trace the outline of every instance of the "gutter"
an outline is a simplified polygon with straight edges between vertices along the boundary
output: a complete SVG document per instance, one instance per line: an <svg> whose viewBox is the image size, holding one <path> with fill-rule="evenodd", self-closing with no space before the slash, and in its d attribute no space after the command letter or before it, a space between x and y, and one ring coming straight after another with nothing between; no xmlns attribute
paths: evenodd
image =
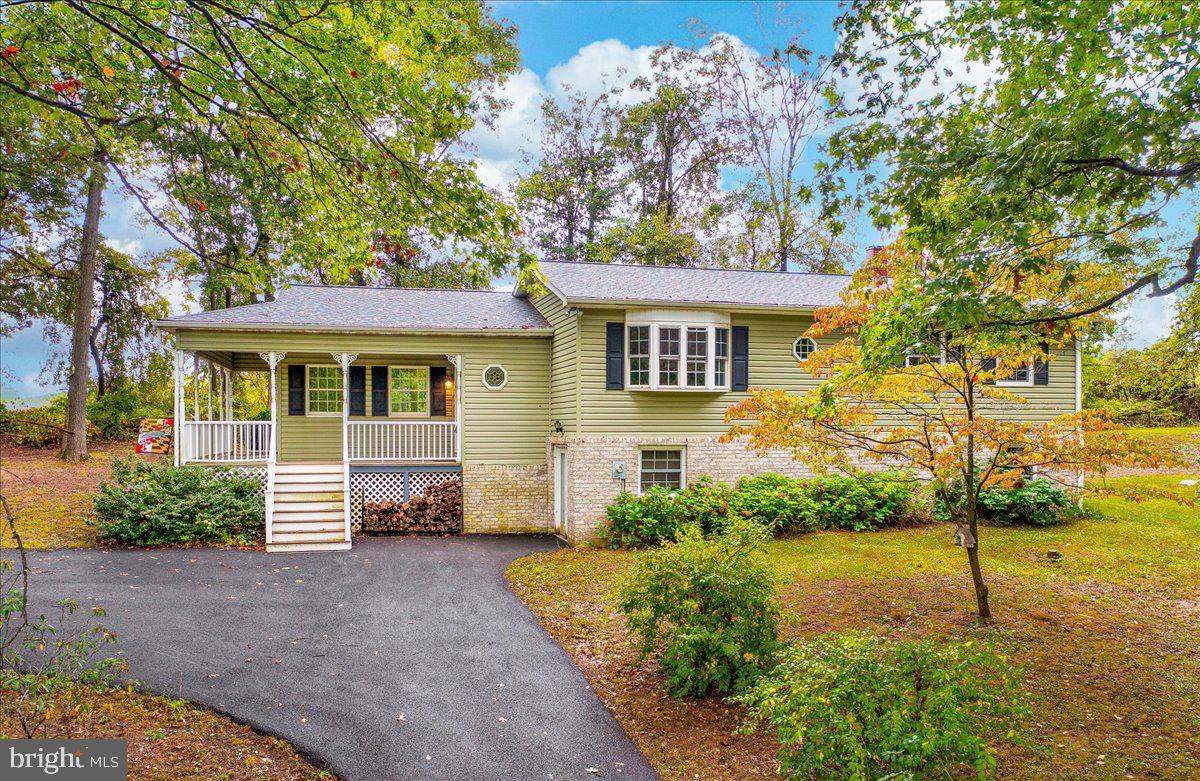
<svg viewBox="0 0 1200 781"><path fill-rule="evenodd" d="M762 312L792 312L800 314L810 314L821 308L837 304L812 305L808 304L797 305L775 304L747 304L734 302L704 301L681 302L677 301L593 298L572 298L563 300L565 304L602 308L617 309L631 307L693 309L718 308L729 311Z"/></svg>
<svg viewBox="0 0 1200 781"><path fill-rule="evenodd" d="M552 335L555 330L551 327L534 326L523 328L394 328L371 326L343 326L329 327L304 324L268 324L217 322L193 322L165 320L152 321L153 326L171 333L178 331L217 331L250 332L375 334L383 335L479 335L531 336L536 337Z"/></svg>

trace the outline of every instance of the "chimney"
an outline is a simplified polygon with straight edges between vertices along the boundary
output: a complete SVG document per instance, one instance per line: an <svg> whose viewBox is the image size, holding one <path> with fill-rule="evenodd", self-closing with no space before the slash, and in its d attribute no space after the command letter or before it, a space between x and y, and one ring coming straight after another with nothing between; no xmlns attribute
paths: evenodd
<svg viewBox="0 0 1200 781"><path fill-rule="evenodd" d="M884 249L884 246L880 245L872 245L867 248L866 253L866 258L869 262L878 252Z"/></svg>

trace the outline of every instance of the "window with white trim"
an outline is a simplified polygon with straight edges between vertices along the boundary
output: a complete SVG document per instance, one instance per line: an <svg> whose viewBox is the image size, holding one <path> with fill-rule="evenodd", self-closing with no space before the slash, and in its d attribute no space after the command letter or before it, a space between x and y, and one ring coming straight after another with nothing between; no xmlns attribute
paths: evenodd
<svg viewBox="0 0 1200 781"><path fill-rule="evenodd" d="M713 386L720 388L727 387L728 383L729 333L728 328L714 328Z"/></svg>
<svg viewBox="0 0 1200 781"><path fill-rule="evenodd" d="M307 372L306 385L306 412L311 415L340 415L342 411L342 372L339 366L318 366L310 365L305 367Z"/></svg>
<svg viewBox="0 0 1200 781"><path fill-rule="evenodd" d="M1008 376L1002 379L998 379L996 384L1002 386L1029 386L1033 385L1033 373L1031 364L1027 362L1017 368Z"/></svg>
<svg viewBox="0 0 1200 781"><path fill-rule="evenodd" d="M490 390L497 391L503 389L507 383L508 379L507 371L502 365L496 364L491 364L484 369L481 376L483 385Z"/></svg>
<svg viewBox="0 0 1200 781"><path fill-rule="evenodd" d="M801 336L793 343L793 353L796 359L800 361L807 360L817 348L815 341L811 338Z"/></svg>
<svg viewBox="0 0 1200 781"><path fill-rule="evenodd" d="M651 358L650 337L651 325L632 325L627 328L628 380L628 385L632 387L647 387L651 386L650 375L650 362Z"/></svg>
<svg viewBox="0 0 1200 781"><path fill-rule="evenodd" d="M729 387L730 337L729 328L711 324L673 323L635 323L626 325L626 346L625 355L627 387L637 389L666 390L723 390Z"/></svg>
<svg viewBox="0 0 1200 781"><path fill-rule="evenodd" d="M423 416L429 414L429 367L397 366L389 366L389 415L402 417L411 416Z"/></svg>
<svg viewBox="0 0 1200 781"><path fill-rule="evenodd" d="M684 486L684 448L658 448L640 450L639 489L644 491L654 486L658 486L673 490L682 490Z"/></svg>

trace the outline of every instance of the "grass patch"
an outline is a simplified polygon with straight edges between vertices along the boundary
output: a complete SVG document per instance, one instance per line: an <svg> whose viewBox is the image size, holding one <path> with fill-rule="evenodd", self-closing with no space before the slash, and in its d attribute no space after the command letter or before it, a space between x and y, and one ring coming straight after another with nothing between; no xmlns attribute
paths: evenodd
<svg viewBox="0 0 1200 781"><path fill-rule="evenodd" d="M186 701L160 697L126 689L111 690L87 688L82 694L91 711L71 719L52 718L44 734L56 738L77 737L122 739L128 741L129 778L151 781L174 781L182 779L244 781L288 781L306 779L333 779L332 775L306 761L285 741L259 734L245 726ZM24 738L12 712L0 705L0 739Z"/></svg>
<svg viewBox="0 0 1200 781"><path fill-rule="evenodd" d="M1000 746L999 779L1200 778L1200 757L1193 749L1200 728L1200 544L1200 510L1158 500L1135 504L1119 499L1088 500L1096 516L1049 529L985 528L979 537L985 572L991 586L996 623L987 629L974 626L971 585L963 552L951 545L952 527L938 526L868 533L828 532L780 539L769 544L768 557L780 574L786 634L794 638L862 627L910 637L988 635L1027 670L1026 686L1034 700L1030 747ZM519 559L508 570L509 583L552 635L567 649L610 709L665 778L773 778L775 746L769 738L736 735L742 712L719 701L672 700L662 693L654 661L639 662L612 591L631 561L630 553L603 550L571 549ZM1149 485L1178 487L1180 475L1120 478ZM1046 554L1052 548L1064 553L1064 560L1052 563Z"/></svg>

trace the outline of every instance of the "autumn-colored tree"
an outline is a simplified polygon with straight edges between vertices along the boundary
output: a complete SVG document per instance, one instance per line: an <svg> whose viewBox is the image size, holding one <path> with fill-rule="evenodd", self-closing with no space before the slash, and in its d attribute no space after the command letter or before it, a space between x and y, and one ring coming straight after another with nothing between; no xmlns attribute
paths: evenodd
<svg viewBox="0 0 1200 781"><path fill-rule="evenodd" d="M813 353L801 366L824 382L804 395L763 388L729 410L729 421L755 420L733 425L726 438L745 437L753 450L786 449L815 470L851 470L876 464L911 470L914 479L926 482L962 530L981 621L991 619L988 592L980 563L981 540L978 509L981 492L992 487L1009 487L1033 472L1083 493L1116 490L1082 480L1102 476L1113 466L1158 466L1173 459L1162 447L1133 437L1101 410L1079 411L1039 420L1019 391L1057 360L1074 360L1074 344L1093 317L1064 319L1048 325L1001 325L979 321L973 302L1002 291L1005 302L1024 302L1032 309L1048 294L1063 297L1062 305L1083 310L1109 295L1121 276L1095 267L1082 283L1064 287L1064 274L1074 273L1045 258L1041 275L1023 277L1004 264L980 262L956 281L956 289L971 288L974 296L944 297L941 278L954 265L897 249L884 249L857 272L838 305L818 311L809 337L837 337L832 344ZM1135 499L1145 494L1134 489L1122 489Z"/></svg>

